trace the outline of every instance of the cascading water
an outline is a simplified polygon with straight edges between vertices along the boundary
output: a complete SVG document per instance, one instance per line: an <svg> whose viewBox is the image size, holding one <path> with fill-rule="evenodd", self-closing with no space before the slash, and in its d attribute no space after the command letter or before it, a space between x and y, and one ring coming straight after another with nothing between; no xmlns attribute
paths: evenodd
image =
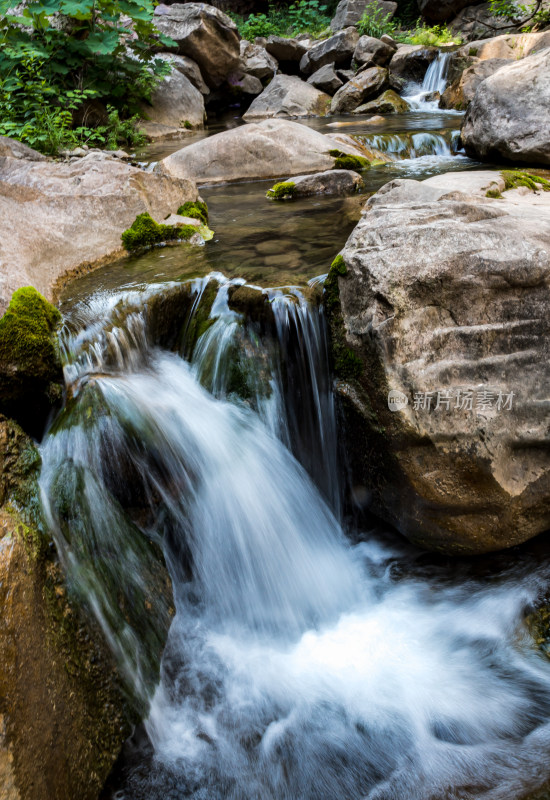
<svg viewBox="0 0 550 800"><path fill-rule="evenodd" d="M435 93L442 94L446 87L451 53L443 53L441 51L428 67L421 86L416 85L409 87L408 93L404 97L412 108L418 110L438 110L438 104L439 98L435 99L432 97Z"/></svg>
<svg viewBox="0 0 550 800"><path fill-rule="evenodd" d="M543 576L528 562L483 580L423 566L419 552L372 533L353 546L344 536L330 487L337 486L336 431L321 310L297 292L270 291L250 305L253 321L247 324L230 293L240 285L217 276L218 289L205 279L189 285L189 311L169 338L165 317L153 315L156 288L112 298L98 297L75 313L67 328L66 353L70 402L43 446L43 498L69 575L94 596L91 605L131 672L142 675L146 634L130 616L122 633L116 627L120 593L141 600L143 552L146 542L162 546L172 579L176 609L163 658L161 676L145 724L149 743L120 774L113 797L126 800L192 798L196 800L459 800L511 800L545 780L543 765L550 747L549 663L536 650L523 619L543 588ZM90 506L84 525L67 506L78 497L66 484L73 470Z"/></svg>

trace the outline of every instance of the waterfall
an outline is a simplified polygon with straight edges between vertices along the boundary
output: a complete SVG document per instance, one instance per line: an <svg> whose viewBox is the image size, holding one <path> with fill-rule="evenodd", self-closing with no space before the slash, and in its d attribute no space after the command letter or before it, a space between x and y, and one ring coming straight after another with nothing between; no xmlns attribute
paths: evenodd
<svg viewBox="0 0 550 800"><path fill-rule="evenodd" d="M94 297L67 320L64 343L69 402L42 446L42 491L45 508L70 580L81 587L139 691L149 666L143 654L156 630L139 622L146 587L155 583L154 548L161 548L171 575L175 606L158 683L145 721L148 743L121 771L113 796L121 800L160 800L167 797L202 800L424 800L428 797L505 800L539 786L550 741L550 690L547 663L528 634L524 616L542 590L542 574L535 562L517 557L513 570L496 570L490 580L428 564L414 548L375 532L355 532L354 546L343 532L334 500L336 430L322 312L314 298L297 289L261 291L215 276L188 284Z"/></svg>
<svg viewBox="0 0 550 800"><path fill-rule="evenodd" d="M427 70L421 85L413 85L408 88L408 93L403 96L414 110L439 110L438 104L439 98L430 100L430 96L435 93L442 94L447 85L447 79L451 56L450 52L445 53L439 52L436 58L432 61Z"/></svg>

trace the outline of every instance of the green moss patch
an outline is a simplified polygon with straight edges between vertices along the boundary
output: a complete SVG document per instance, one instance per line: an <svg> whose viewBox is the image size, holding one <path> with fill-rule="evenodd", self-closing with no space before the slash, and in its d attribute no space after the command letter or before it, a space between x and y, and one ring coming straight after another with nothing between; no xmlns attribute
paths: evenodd
<svg viewBox="0 0 550 800"><path fill-rule="evenodd" d="M495 189L488 189L486 193L486 197L494 199L501 199L502 195L499 189L497 188L493 188Z"/></svg>
<svg viewBox="0 0 550 800"><path fill-rule="evenodd" d="M179 207L177 211L177 215L199 219L205 226L208 226L208 208L206 202L200 201L193 202L189 201Z"/></svg>
<svg viewBox="0 0 550 800"><path fill-rule="evenodd" d="M505 191L522 187L526 187L532 191L550 191L550 181L540 176L518 170L505 170L500 173L505 182Z"/></svg>
<svg viewBox="0 0 550 800"><path fill-rule="evenodd" d="M192 225L175 226L160 224L154 221L148 213L141 213L136 219L130 228L123 232L121 238L124 248L130 252L149 247L168 241L188 240L197 232L197 228Z"/></svg>
<svg viewBox="0 0 550 800"><path fill-rule="evenodd" d="M341 312L338 282L339 277L347 275L347 267L343 257L340 253L333 261L328 275L324 285L324 292L323 303L326 310L331 332L331 347L334 371L339 379L347 381L359 379L363 371L363 365L360 359L346 343L345 330Z"/></svg>
<svg viewBox="0 0 550 800"><path fill-rule="evenodd" d="M334 169L343 169L360 172L364 170L369 169L371 165L369 160L365 157L347 154L339 150L333 149L329 151L329 155L335 158Z"/></svg>
<svg viewBox="0 0 550 800"><path fill-rule="evenodd" d="M4 315L0 320L0 412L18 421L25 431L40 438L46 420L51 410L61 399L63 378L56 333L56 328L61 319L59 311L52 305L33 287L23 287L15 292Z"/></svg>
<svg viewBox="0 0 550 800"><path fill-rule="evenodd" d="M292 182L281 182L276 184L266 193L266 197L270 199L282 201L292 199L295 194L295 184Z"/></svg>

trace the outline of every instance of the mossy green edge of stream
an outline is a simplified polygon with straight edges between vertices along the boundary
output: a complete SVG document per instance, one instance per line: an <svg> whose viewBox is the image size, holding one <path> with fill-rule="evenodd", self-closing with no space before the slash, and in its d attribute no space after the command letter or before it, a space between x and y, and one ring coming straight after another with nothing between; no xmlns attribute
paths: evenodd
<svg viewBox="0 0 550 800"><path fill-rule="evenodd" d="M370 168L371 164L369 160L365 157L346 153L337 149L333 149L328 152L331 157L335 158L334 169L344 169L359 172Z"/></svg>
<svg viewBox="0 0 550 800"><path fill-rule="evenodd" d="M0 362L17 363L18 369L42 375L46 372L53 377L57 375L59 364L59 356L55 337L52 335L61 318L59 311L51 304L33 287L23 287L15 291L7 309L0 321Z"/></svg>
<svg viewBox="0 0 550 800"><path fill-rule="evenodd" d="M177 215L199 219L204 226L208 226L208 208L206 202L202 201L189 201L179 206L177 210Z"/></svg>
<svg viewBox="0 0 550 800"><path fill-rule="evenodd" d="M295 182L279 182L272 187L267 191L266 196L269 199L280 201L289 200L293 198L295 193Z"/></svg>
<svg viewBox="0 0 550 800"><path fill-rule="evenodd" d="M193 225L186 225L176 226L161 224L158 223L146 212L137 216L132 226L123 232L121 236L122 244L127 251L132 252L158 244L169 241L188 240L197 232L197 227Z"/></svg>

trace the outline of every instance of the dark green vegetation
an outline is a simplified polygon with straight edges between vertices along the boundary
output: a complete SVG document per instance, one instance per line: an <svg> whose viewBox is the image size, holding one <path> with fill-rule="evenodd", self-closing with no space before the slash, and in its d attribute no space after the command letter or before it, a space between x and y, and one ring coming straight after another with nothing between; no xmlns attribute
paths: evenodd
<svg viewBox="0 0 550 800"><path fill-rule="evenodd" d="M542 0L535 0L526 4L515 2L512 0L489 0L491 13L495 16L504 18L514 24L522 26L521 30L526 32L537 29L550 23L550 9L544 8Z"/></svg>
<svg viewBox="0 0 550 800"><path fill-rule="evenodd" d="M61 401L63 378L55 330L61 318L57 309L49 303L33 287L24 287L15 292L4 315L0 320L0 412L18 421L27 432L38 438L42 435L47 419L51 412Z"/></svg>
<svg viewBox="0 0 550 800"><path fill-rule="evenodd" d="M171 241L186 240L190 239L197 230L196 226L190 225L175 226L156 223L148 213L139 214L131 227L122 233L121 238L124 248L130 252L149 247L165 242Z"/></svg>
<svg viewBox="0 0 550 800"><path fill-rule="evenodd" d="M0 0L0 134L16 138L43 152L54 154L62 147L73 147L80 143L114 147L120 144L136 145L140 141L134 125L139 101L150 97L159 77L170 71L166 62L153 57L152 44L157 41L170 46L171 40L157 33L153 24L153 0L38 0L16 10L17 0ZM137 36L129 36L129 24Z"/></svg>
<svg viewBox="0 0 550 800"><path fill-rule="evenodd" d="M372 2L367 5L363 14L356 26L360 34L378 38L386 34L403 43L427 46L438 46L451 42L458 43L462 41L460 36L456 34L445 25L431 27L425 26L418 18L418 9L413 3L407 2L400 3L396 16L392 17L390 13L386 14L377 2ZM398 29L400 25L412 25L416 19L416 25L409 30Z"/></svg>
<svg viewBox="0 0 550 800"><path fill-rule="evenodd" d="M370 168L370 161L365 157L347 154L338 150L334 149L329 151L329 155L335 158L334 169L344 169L359 172Z"/></svg>
<svg viewBox="0 0 550 800"><path fill-rule="evenodd" d="M250 41L259 36L264 37L271 35L291 37L301 33L318 34L326 30L330 26L329 6L320 4L318 0L298 0L287 7L270 3L268 13L257 13L251 14L245 19L239 15L231 14L236 23L242 37Z"/></svg>
<svg viewBox="0 0 550 800"><path fill-rule="evenodd" d="M347 274L347 268L343 257L340 253L333 261L324 285L324 306L326 310L331 332L331 342L334 370L336 377L344 381L355 380L361 376L363 368L359 357L348 347L345 336L345 329L341 313L338 280Z"/></svg>
<svg viewBox="0 0 550 800"><path fill-rule="evenodd" d="M266 194L267 198L275 200L289 200L294 196L295 188L295 184L292 182L280 182L271 187Z"/></svg>
<svg viewBox="0 0 550 800"><path fill-rule="evenodd" d="M204 225L208 225L208 208L206 202L202 201L197 201L193 202L189 201L179 207L177 211L177 215L199 219Z"/></svg>

